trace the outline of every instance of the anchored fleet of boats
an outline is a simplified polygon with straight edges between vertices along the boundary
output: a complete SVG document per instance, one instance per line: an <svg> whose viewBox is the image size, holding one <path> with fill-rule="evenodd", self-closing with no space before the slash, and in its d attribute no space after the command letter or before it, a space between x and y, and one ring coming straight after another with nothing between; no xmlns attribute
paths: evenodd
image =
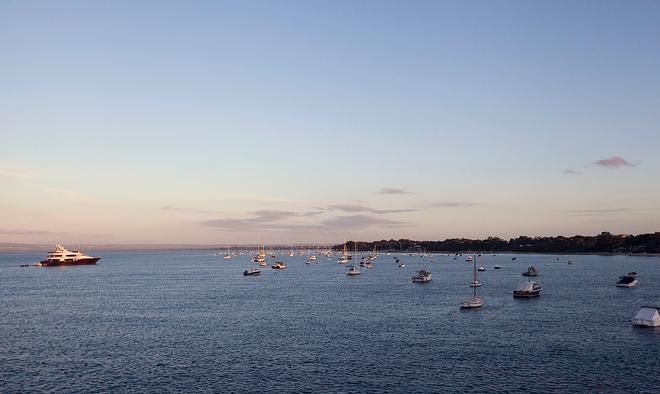
<svg viewBox="0 0 660 394"><path fill-rule="evenodd" d="M102 258L90 256L78 250L68 250L59 244L44 259L32 265L40 267L49 267L73 265L94 265ZM482 285L478 278L477 273L486 271L485 265L480 265L477 269L477 260L481 255L468 255L466 261L472 264L472 280L469 284L472 289L472 296L460 303L461 309L473 309L483 307L484 301L477 290ZM656 327L660 326L660 307L646 305L641 308L632 320L632 325L641 326ZM513 291L513 298L531 298L540 296L542 286L536 281L528 280L519 284ZM347 265L346 276L358 276L363 273L358 266L370 269L374 268L372 261L379 256L375 249L368 256L362 257L360 263ZM625 288L635 288L639 283L636 272L629 272L625 275L620 276L615 286ZM423 269L416 272L412 277L412 283L424 283L432 281L432 272L428 269ZM305 264L309 265L313 261L318 264L318 255L331 259L333 254L331 250L321 252L317 250L316 254L307 253ZM267 254L264 247L260 246L251 260L265 267ZM357 256L357 249L351 256L344 243L344 249L337 261L340 264L346 264ZM527 277L535 277L539 275L539 270L533 266L529 266L527 270L521 274ZM261 275L261 270L256 268L250 268L243 271L243 276L257 276ZM284 261L277 261L270 268L281 270L288 267ZM394 262L402 269L406 264L394 255ZM432 255L424 253L419 255L431 262L435 261ZM228 247L223 257L227 261L232 258L232 254ZM503 268L497 264L492 267L498 271ZM245 252L236 252L233 256L243 255ZM568 264L574 264L574 260L568 260ZM288 255L294 256L293 248ZM276 258L276 254L272 252L271 257ZM305 255L299 251L298 255ZM27 263L20 266L26 267ZM547 262L545 266L551 266Z"/></svg>

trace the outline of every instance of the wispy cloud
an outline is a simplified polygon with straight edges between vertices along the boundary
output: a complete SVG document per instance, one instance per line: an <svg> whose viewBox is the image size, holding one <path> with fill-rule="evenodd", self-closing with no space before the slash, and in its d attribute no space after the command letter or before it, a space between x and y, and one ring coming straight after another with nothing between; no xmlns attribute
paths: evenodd
<svg viewBox="0 0 660 394"><path fill-rule="evenodd" d="M281 198L265 196L237 196L224 199L225 201L230 202L243 204L268 206L273 205L294 203L298 201L295 201Z"/></svg>
<svg viewBox="0 0 660 394"><path fill-rule="evenodd" d="M400 188L383 188L378 192L381 194L411 194L411 192L405 190Z"/></svg>
<svg viewBox="0 0 660 394"><path fill-rule="evenodd" d="M308 217L317 215L323 212L317 211L298 212L274 209L272 210L260 210L252 212L253 217L243 218L223 218L203 221L202 226L224 229L234 229L239 230L260 229L281 227L286 224L280 223L276 226L273 224L292 218ZM302 225L309 226L305 224L300 224L288 223L287 226L295 225L297 229Z"/></svg>
<svg viewBox="0 0 660 394"><path fill-rule="evenodd" d="M581 216L589 216L612 215L617 214L639 212L655 210L652 208L632 208L620 207L618 208L592 209L583 209L563 210L560 212L572 215Z"/></svg>
<svg viewBox="0 0 660 394"><path fill-rule="evenodd" d="M0 229L0 235L26 235L30 236L37 235L63 235L66 233L60 232L56 232L41 230L32 230L10 229Z"/></svg>
<svg viewBox="0 0 660 394"><path fill-rule="evenodd" d="M273 209L268 210L257 210L252 213L257 217L267 221L278 220L286 218L297 217L306 217L315 216L324 212L320 211L309 211L299 212L283 210Z"/></svg>
<svg viewBox="0 0 660 394"><path fill-rule="evenodd" d="M221 211L204 209L184 207L170 206L163 206L159 209L166 211L181 212L197 214L222 214L227 213Z"/></svg>
<svg viewBox="0 0 660 394"><path fill-rule="evenodd" d="M622 158L623 157L614 156L609 158L599 160L594 162L593 165L599 166L601 167L614 169L626 167L633 167L637 165Z"/></svg>
<svg viewBox="0 0 660 394"><path fill-rule="evenodd" d="M97 199L86 196L75 190L65 188L61 188L43 187L42 190L47 193L53 196L59 197L70 202L80 204L97 205L105 203Z"/></svg>
<svg viewBox="0 0 660 394"><path fill-rule="evenodd" d="M583 172L572 169L568 169L564 171L563 170L563 174L570 175L581 175L582 173Z"/></svg>
<svg viewBox="0 0 660 394"><path fill-rule="evenodd" d="M376 214L380 215L385 214L399 213L410 212L418 211L418 209L376 209L368 207L364 205L356 204L352 204L335 204L329 205L325 208L331 211L339 211L352 213L363 212L367 212Z"/></svg>
<svg viewBox="0 0 660 394"><path fill-rule="evenodd" d="M439 208L446 207L466 207L484 205L481 203L470 202L462 201L447 201L443 202L436 202L428 204L428 207L435 207Z"/></svg>
<svg viewBox="0 0 660 394"><path fill-rule="evenodd" d="M333 204L327 206L328 211L329 210L337 210L347 212L363 212L370 211L370 208L359 204Z"/></svg>
<svg viewBox="0 0 660 394"><path fill-rule="evenodd" d="M25 169L14 168L4 167L0 167L0 178L23 179L33 179L35 178L34 174L30 171Z"/></svg>
<svg viewBox="0 0 660 394"><path fill-rule="evenodd" d="M275 210L254 211L252 217L244 218L224 218L202 221L202 226L224 231L305 231L331 232L362 229L375 226L388 228L406 226L406 222L385 219L362 214L337 216L313 223L303 223L289 220L293 218L298 218L314 216L322 212L311 211L307 212L299 212Z"/></svg>
<svg viewBox="0 0 660 394"><path fill-rule="evenodd" d="M368 215L356 214L358 215L340 216L331 218L321 222L321 225L334 231L341 230L352 230L361 229L374 226L391 228L394 227L401 227L406 225L406 222L390 220L386 219L369 216Z"/></svg>

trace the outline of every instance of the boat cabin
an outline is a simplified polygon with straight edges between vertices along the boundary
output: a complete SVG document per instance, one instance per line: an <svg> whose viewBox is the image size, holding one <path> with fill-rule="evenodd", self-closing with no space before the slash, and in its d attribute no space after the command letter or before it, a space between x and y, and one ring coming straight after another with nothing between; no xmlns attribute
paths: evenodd
<svg viewBox="0 0 660 394"><path fill-rule="evenodd" d="M632 319L632 324L636 326L651 327L660 327L660 306L642 306L640 310L637 313Z"/></svg>

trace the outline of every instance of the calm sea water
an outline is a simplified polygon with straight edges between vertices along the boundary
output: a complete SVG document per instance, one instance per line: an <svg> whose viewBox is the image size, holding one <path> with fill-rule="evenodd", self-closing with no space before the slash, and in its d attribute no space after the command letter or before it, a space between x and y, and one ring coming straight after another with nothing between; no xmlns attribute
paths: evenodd
<svg viewBox="0 0 660 394"><path fill-rule="evenodd" d="M405 255L406 268L399 268L390 256L382 255L374 261L375 268L358 277L347 277L337 261L319 257L318 264L304 265L305 257L283 257L290 267L285 270L264 269L261 277L243 277L242 270L255 265L244 256L227 261L206 251L98 252L103 258L97 266L54 268L21 268L17 265L39 260L43 254L0 254L0 392L49 391L78 392L160 392L183 391L230 392L484 392L658 392L660 385L660 330L633 328L629 321L641 304L660 302L660 257L632 257L521 255L513 262L510 255L484 256L478 261L488 269L480 275L485 306L479 310L459 310L460 300L470 296L471 264L440 255L432 262ZM531 264L540 269L541 298L525 300L513 299L510 292L524 279L520 274ZM618 275L637 270L641 286L633 289L615 288ZM426 284L411 284L411 275L420 268L431 268L434 280ZM502 264L502 270L492 270L493 264Z"/></svg>

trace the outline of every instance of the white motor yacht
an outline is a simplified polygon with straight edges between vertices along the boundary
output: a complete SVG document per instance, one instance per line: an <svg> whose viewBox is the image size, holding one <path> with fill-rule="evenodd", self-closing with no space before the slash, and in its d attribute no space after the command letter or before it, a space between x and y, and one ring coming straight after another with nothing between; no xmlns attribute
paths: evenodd
<svg viewBox="0 0 660 394"><path fill-rule="evenodd" d="M432 280L432 275L430 271L428 270L419 270L412 278L412 282L416 282L421 283L428 282Z"/></svg>
<svg viewBox="0 0 660 394"><path fill-rule="evenodd" d="M513 297L520 298L529 298L539 296L542 289L540 285L536 282L532 281L527 281L529 282L524 282L518 285L518 287L513 292Z"/></svg>
<svg viewBox="0 0 660 394"><path fill-rule="evenodd" d="M534 266L530 266L527 271L522 273L522 276L538 276L539 272Z"/></svg>
<svg viewBox="0 0 660 394"><path fill-rule="evenodd" d="M353 265L350 265L346 273L346 275L352 276L359 275L362 273L360 269Z"/></svg>
<svg viewBox="0 0 660 394"><path fill-rule="evenodd" d="M61 245L56 245L55 250L47 255L45 259L34 264L34 266L42 266L46 267L70 265L94 265L102 258L89 256L80 251L76 250L70 251L66 249Z"/></svg>
<svg viewBox="0 0 660 394"><path fill-rule="evenodd" d="M630 288L634 287L638 285L638 281L636 277L637 276L627 275L625 276L621 276L616 284L617 287L621 287Z"/></svg>
<svg viewBox="0 0 660 394"><path fill-rule="evenodd" d="M279 261L275 263L270 267L273 269L286 269L287 267L288 266L284 263L285 262Z"/></svg>
<svg viewBox="0 0 660 394"><path fill-rule="evenodd" d="M261 270L255 268L252 268L245 270L243 274L245 276L256 276L261 274Z"/></svg>

